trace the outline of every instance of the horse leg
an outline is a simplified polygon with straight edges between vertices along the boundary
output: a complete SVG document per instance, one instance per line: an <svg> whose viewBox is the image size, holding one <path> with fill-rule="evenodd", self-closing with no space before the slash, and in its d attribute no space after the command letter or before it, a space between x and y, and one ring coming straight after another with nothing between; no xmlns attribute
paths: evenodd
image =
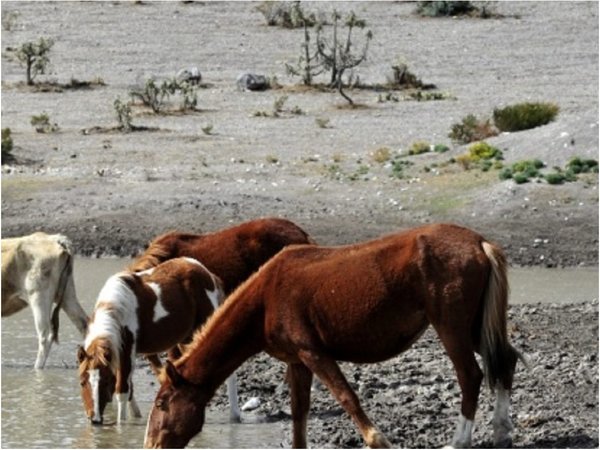
<svg viewBox="0 0 600 450"><path fill-rule="evenodd" d="M132 384L130 388L129 407L130 411L133 417L137 418L141 418L142 416L141 412L137 403L134 397L134 391L133 386Z"/></svg>
<svg viewBox="0 0 600 450"><path fill-rule="evenodd" d="M300 359L313 373L319 377L332 393L336 399L350 416L358 427L367 445L372 448L390 448L391 444L379 430L374 425L364 412L355 393L347 381L336 362L328 356L310 351L303 350L298 353Z"/></svg>
<svg viewBox="0 0 600 450"><path fill-rule="evenodd" d="M293 424L293 448L307 448L306 431L307 433L307 422L310 405L311 388L313 376L312 372L303 364L289 364L287 374L288 381L291 393L291 405Z"/></svg>
<svg viewBox="0 0 600 450"><path fill-rule="evenodd" d="M241 412L239 407L238 398L237 381L236 374L235 372L227 378L227 391L230 408L230 421L233 423L241 423Z"/></svg>
<svg viewBox="0 0 600 450"><path fill-rule="evenodd" d="M483 377L483 374L475 358L472 341L467 329L463 332L452 329L446 330L434 324L446 351L452 362L455 369L462 394L461 411L461 415L457 423L456 430L451 445L452 448L469 448L471 445L471 439L480 388Z"/></svg>
<svg viewBox="0 0 600 450"><path fill-rule="evenodd" d="M88 317L77 299L74 283L72 277L70 276L65 289L64 296L61 306L71 321L77 328L81 334L85 337L87 330Z"/></svg>
<svg viewBox="0 0 600 450"><path fill-rule="evenodd" d="M31 307L33 312L34 321L38 337L38 351L34 367L36 369L43 369L45 365L50 349L52 342L50 317L51 315L51 300L47 293L41 295L40 291L29 294Z"/></svg>
<svg viewBox="0 0 600 450"><path fill-rule="evenodd" d="M494 415L492 420L494 432L494 445L498 448L508 448L512 446L512 439L510 434L513 429L513 425L511 421L509 413L510 403L510 390L504 387L502 383L498 383L495 388L496 394L496 401L494 411Z"/></svg>

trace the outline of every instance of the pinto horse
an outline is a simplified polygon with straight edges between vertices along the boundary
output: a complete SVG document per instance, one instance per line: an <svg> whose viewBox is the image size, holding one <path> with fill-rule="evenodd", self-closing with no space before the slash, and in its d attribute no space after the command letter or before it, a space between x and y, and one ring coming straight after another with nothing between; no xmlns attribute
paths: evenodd
<svg viewBox="0 0 600 450"><path fill-rule="evenodd" d="M217 308L224 298L222 282L195 259L183 257L173 259L142 272L122 272L110 277L100 292L83 346L78 348L79 372L82 399L87 415L94 425L102 423L105 406L116 391L118 403L118 422L127 419L127 402L134 416L142 417L133 396L132 377L137 353L155 355L190 339L195 331ZM237 399L237 387L234 375L228 378L228 390L232 420L239 421L240 414Z"/></svg>
<svg viewBox="0 0 600 450"><path fill-rule="evenodd" d="M519 353L509 343L506 329L508 288L506 261L501 249L473 231L453 225L439 224L425 226L360 244L340 247L294 246L283 250L233 293L196 336L182 357L164 368L161 385L149 417L144 445L148 447L184 447L203 427L205 406L224 379L253 354L264 351L288 364L293 430L293 447L305 447L312 376L317 375L357 425L367 445L371 447L389 447L390 443L367 416L336 362L374 363L390 358L408 349L432 324L455 368L462 394L461 413L452 443L456 447L469 447L481 382L484 376L475 358L475 351L482 355L487 383L498 392L493 422L495 443L506 444L510 440L509 394Z"/></svg>
<svg viewBox="0 0 600 450"><path fill-rule="evenodd" d="M217 232L202 235L176 232L167 233L156 238L149 245L146 251L135 260L129 268L133 271L145 270L171 258L187 256L200 260L208 269L222 280L227 294L232 291L262 265L287 245L314 243L305 231L290 221L278 218L264 218L246 222Z"/></svg>

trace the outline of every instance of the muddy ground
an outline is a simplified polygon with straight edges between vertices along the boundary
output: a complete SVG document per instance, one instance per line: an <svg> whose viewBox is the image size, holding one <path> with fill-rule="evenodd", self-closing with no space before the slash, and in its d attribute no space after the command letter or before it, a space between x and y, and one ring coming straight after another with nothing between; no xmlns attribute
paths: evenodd
<svg viewBox="0 0 600 450"><path fill-rule="evenodd" d="M353 73L367 89L347 90L359 107L350 109L336 92L300 88L298 79L287 75L284 64L298 60L303 31L267 26L255 3L187 2L2 2L2 126L12 129L15 161L2 165L2 237L23 235L40 229L69 235L80 255L134 255L153 237L170 229L207 232L263 216L282 216L296 222L324 245L348 244L424 223L447 221L469 226L500 244L515 265L572 266L598 264L598 174L581 175L576 182L555 186L542 182L499 181L498 171L468 170L449 162L467 150L447 137L452 126L468 114L490 118L494 108L526 101L554 102L561 108L556 120L539 128L495 136L487 141L503 151L506 164L539 157L548 168L563 167L573 156L598 159L598 2L500 2L494 5L498 18L418 18L412 2L335 3L340 12L356 11L374 33L367 60ZM514 397L515 445L519 447L598 447L598 305L590 303L564 306L512 306L512 336L517 346L533 356L533 370L518 372ZM458 390L451 368L433 333L428 332L409 353L379 366L343 366L369 413L396 446L437 447L449 442L457 412ZM204 80L198 92L198 112L179 113L177 99L172 99L167 112L158 115L134 106L132 123L145 131L118 132L113 103L152 76L162 80L189 66L199 66ZM355 447L363 445L353 425L325 391L316 387L309 430L311 447ZM72 79L104 82L87 89L63 89L59 93L23 86L24 69L9 59L10 49L43 36L54 38L50 71L37 80L65 86ZM262 355L243 367L260 366L241 375L241 389L268 399L257 413L289 423L282 366ZM372 87L386 82L399 58L424 82L436 85L444 100L416 102L404 91L377 91ZM235 79L244 69L277 78L280 88L261 92L242 92L236 89ZM491 445L491 398L483 393L473 444ZM419 140L450 146L449 152L407 156L409 146ZM410 162L398 179L390 161L377 162L382 147ZM46 112L59 131L37 134L30 122L32 116ZM334 4L303 2L304 9L329 15ZM273 117L274 102L288 96L277 117ZM357 46L361 47L363 32L357 32Z"/></svg>

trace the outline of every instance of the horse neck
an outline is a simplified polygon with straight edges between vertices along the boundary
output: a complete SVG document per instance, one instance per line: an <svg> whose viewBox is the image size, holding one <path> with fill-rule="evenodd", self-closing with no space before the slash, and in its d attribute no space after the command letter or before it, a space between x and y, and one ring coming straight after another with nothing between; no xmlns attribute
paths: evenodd
<svg viewBox="0 0 600 450"><path fill-rule="evenodd" d="M182 376L193 383L206 386L211 396L218 387L244 362L249 358L264 349L265 345L264 330L264 310L261 298L254 294L254 289L246 289L242 291L238 290L234 292L196 336L189 349L181 359L177 361L176 365Z"/></svg>

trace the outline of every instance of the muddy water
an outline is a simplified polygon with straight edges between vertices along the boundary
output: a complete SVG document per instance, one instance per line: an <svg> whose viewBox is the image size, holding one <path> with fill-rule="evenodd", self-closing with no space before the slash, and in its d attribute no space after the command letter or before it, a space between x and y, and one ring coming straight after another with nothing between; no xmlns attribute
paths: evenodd
<svg viewBox="0 0 600 450"><path fill-rule="evenodd" d="M80 339L75 328L65 316L61 315L60 345L53 346L45 370L37 372L32 369L37 349L31 311L27 309L14 316L2 320L1 360L2 364L1 383L2 404L1 441L2 448L137 448L142 446L145 427L145 418L152 402L157 388L152 376L146 368L139 368L135 374L136 395L144 418L131 420L120 426L116 426L114 410L109 406L105 417L106 423L103 427L92 427L85 419L80 400L75 355ZM598 299L598 268L556 269L527 268L510 270L511 303L558 303L588 301ZM202 433L191 442L190 447L227 448L259 448L289 446L290 437L279 423L262 423L261 417L247 413L243 424L229 424L227 411L208 409L207 423ZM91 312L97 294L108 276L122 269L130 261L123 259L77 259L75 267L76 287L80 300L86 311ZM240 402L247 400L241 391Z"/></svg>

